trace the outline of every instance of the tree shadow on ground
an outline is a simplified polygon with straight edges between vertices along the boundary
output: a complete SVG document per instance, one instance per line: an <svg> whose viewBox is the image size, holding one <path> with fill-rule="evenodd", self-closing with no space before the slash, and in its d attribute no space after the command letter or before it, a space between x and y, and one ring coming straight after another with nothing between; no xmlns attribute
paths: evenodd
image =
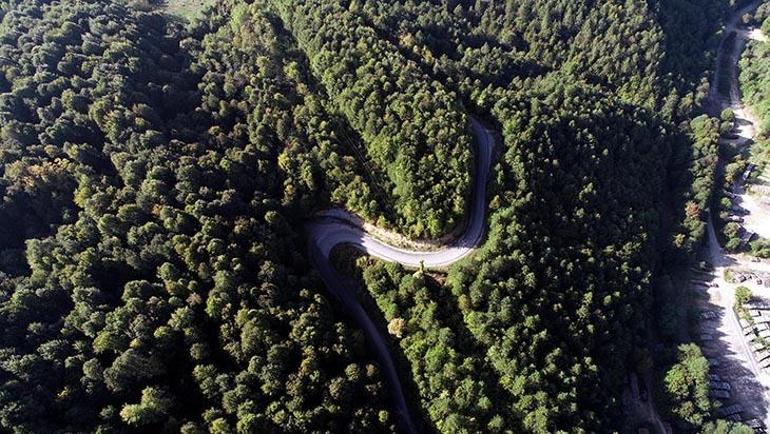
<svg viewBox="0 0 770 434"><path fill-rule="evenodd" d="M711 364L710 373L719 375L723 381L731 383L731 398L717 402L723 407L738 403L745 409L741 415L743 421L755 418L766 420L768 413L768 389L758 381L756 373L747 367L751 363L748 359L753 357L750 342L746 340L740 327L736 313L719 304L724 292L710 287L705 283L694 283L712 281L717 277L711 272L694 275L689 288L696 293L694 305L698 315L703 317L699 322L697 339L704 354ZM721 263L713 265L727 268L737 264L732 258L724 256ZM713 318L706 318L707 312L713 312Z"/></svg>

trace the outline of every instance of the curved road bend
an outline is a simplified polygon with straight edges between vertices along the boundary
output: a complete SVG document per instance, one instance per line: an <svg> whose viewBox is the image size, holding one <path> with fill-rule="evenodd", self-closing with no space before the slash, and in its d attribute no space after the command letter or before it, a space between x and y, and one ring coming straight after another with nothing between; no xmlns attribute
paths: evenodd
<svg viewBox="0 0 770 434"><path fill-rule="evenodd" d="M472 117L471 124L476 144L476 175L468 224L462 236L445 248L429 252L402 249L379 241L364 230L360 219L342 208L335 208L322 212L306 226L307 231L310 257L330 292L337 298L365 332L389 383L398 412L407 431L413 433L417 431L409 412L398 375L386 343L373 321L355 298L355 291L332 267L329 258L332 248L340 244L349 244L370 255L386 261L397 262L408 267L443 268L467 256L479 245L484 235L486 202L486 187L491 168L494 140L490 132ZM738 20L743 13L753 10L760 2L756 1L741 9L727 25L728 30L735 28ZM709 229L712 247L712 259L719 259L719 247L714 241L713 227L710 221ZM720 68L716 67L711 88L713 93L719 80ZM718 67L725 50L724 40L718 51L717 62ZM716 101L716 95L712 93L711 98ZM751 366L754 372L757 367Z"/></svg>
<svg viewBox="0 0 770 434"><path fill-rule="evenodd" d="M323 212L306 225L310 257L330 292L342 303L345 309L365 332L389 384L399 414L407 431L414 434L417 430L411 417L396 369L385 340L371 319L355 297L355 290L333 269L329 257L334 246L341 244L350 244L367 254L386 261L399 263L408 267L443 268L469 255L481 242L484 235L486 210L487 182L490 174L495 143L493 136L477 119L470 118L476 152L476 171L467 226L463 234L452 243L438 250L429 252L403 249L386 244L374 238L363 229L359 218L340 208L334 208Z"/></svg>

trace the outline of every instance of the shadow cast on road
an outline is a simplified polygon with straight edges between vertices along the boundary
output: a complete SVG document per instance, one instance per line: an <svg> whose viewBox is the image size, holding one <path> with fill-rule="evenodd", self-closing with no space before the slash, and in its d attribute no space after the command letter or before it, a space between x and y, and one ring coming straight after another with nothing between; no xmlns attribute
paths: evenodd
<svg viewBox="0 0 770 434"><path fill-rule="evenodd" d="M735 350L744 348L744 343L738 340L744 339L739 329L739 336L726 333L720 325L729 324L731 319L726 316L734 314L717 303L709 297L706 286L692 284L692 290L696 292L696 304L699 316L704 312L713 312L716 316L710 319L702 319L699 324L700 335L698 340L704 355L709 359L711 366L710 373L719 375L722 381L728 382L732 386L730 399L721 401L721 406L727 406L738 403L745 409L742 415L743 421L755 418L762 420L766 420L770 406L767 396L768 390L758 380L754 372L747 368L745 359L748 355L741 351ZM725 259L725 266L735 262L732 258Z"/></svg>

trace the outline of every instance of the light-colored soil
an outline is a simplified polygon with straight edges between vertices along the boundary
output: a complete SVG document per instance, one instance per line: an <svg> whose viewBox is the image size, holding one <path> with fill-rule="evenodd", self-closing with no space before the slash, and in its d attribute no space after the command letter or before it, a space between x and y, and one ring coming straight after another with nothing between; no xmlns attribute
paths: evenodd
<svg viewBox="0 0 770 434"><path fill-rule="evenodd" d="M744 407L743 420L758 418L770 427L770 375L762 370L739 323L738 317L734 310L735 290L739 284L729 283L724 279L725 271L737 269L748 270L770 270L768 261L756 262L747 255L727 255L719 244L712 221L708 224L708 256L715 270L705 275L695 273L691 290L696 292L697 298L696 306L700 313L713 312L716 317L700 321L701 340L700 344L705 355L719 364L710 369L732 385L732 398L723 405L740 404ZM722 108L732 108L736 116L738 138L727 142L736 147L741 148L751 144L756 134L757 121L751 110L743 105L736 72L733 77L729 99L717 100ZM759 234L770 233L770 219L765 208L759 205L755 196L740 190L737 203L747 211L744 223L746 228ZM754 2L737 13L728 24L725 34L736 29L737 39L735 47L722 47L731 52L722 52L719 57L729 55L736 66L747 39L765 40L765 36L757 30L749 31L735 27L742 13L751 12L760 2ZM770 302L770 289L760 288L754 281L742 283L754 291L756 297ZM711 95L715 96L714 90L719 80L719 68L717 68Z"/></svg>
<svg viewBox="0 0 770 434"><path fill-rule="evenodd" d="M768 40L767 36L759 29L756 28L746 32L746 37L749 39L763 42L767 42Z"/></svg>
<svg viewBox="0 0 770 434"><path fill-rule="evenodd" d="M725 270L734 268L749 269L757 265L746 258L738 258L725 255L718 243L713 224L709 224L709 256L715 270L699 278L707 285L691 284L691 290L698 292L697 305L699 312L714 312L717 317L711 320L701 320L700 325L700 333L711 335L713 340L699 342L706 357L719 361L719 366L712 367L711 372L719 375L732 386L732 399L723 404L727 405L738 403L745 409L743 420L757 418L764 421L770 427L770 415L768 411L770 400L770 376L761 369L740 326L737 315L733 309L735 288L740 285L727 282L724 278ZM747 282L742 285L750 287L760 298L766 291L770 296L770 291L761 289L753 282Z"/></svg>
<svg viewBox="0 0 770 434"><path fill-rule="evenodd" d="M770 239L770 202L770 195L765 191L761 194L753 193L754 190L749 190L749 192L744 192L740 197L740 205L748 214L745 216L744 227L748 230L757 234L763 238Z"/></svg>
<svg viewBox="0 0 770 434"><path fill-rule="evenodd" d="M738 197L735 203L746 212L743 225L747 231L753 232L764 238L770 239L770 184L767 171L758 178L758 180L745 188L740 185L737 190ZM737 129L738 139L729 142L739 147L750 146L758 131L756 127L760 123L749 107L743 105L740 99L740 94L735 83L737 97L731 105L735 113L738 124Z"/></svg>

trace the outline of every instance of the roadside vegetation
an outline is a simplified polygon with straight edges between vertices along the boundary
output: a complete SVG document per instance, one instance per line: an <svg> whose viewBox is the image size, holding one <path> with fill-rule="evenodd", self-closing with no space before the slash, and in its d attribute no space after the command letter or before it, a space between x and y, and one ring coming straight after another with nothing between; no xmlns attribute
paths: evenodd
<svg viewBox="0 0 770 434"><path fill-rule="evenodd" d="M664 380L667 392L668 408L672 414L694 426L703 426L710 414L712 404L709 395L709 365L707 360L702 354L701 349L695 344L683 344L678 347L677 363L667 372Z"/></svg>
<svg viewBox="0 0 770 434"><path fill-rule="evenodd" d="M722 159L728 162L725 166L718 198L719 212L717 221L720 237L725 248L731 252L747 252L754 256L762 258L770 257L768 249L768 240L756 236L750 240L743 227L741 215L734 206L737 187L751 190L765 172L770 158L770 141L768 141L768 129L770 125L770 95L766 91L770 77L770 59L767 42L748 40L739 62L739 82L742 99L750 111L758 117L757 132L753 141L741 146L736 146L725 143L720 148ZM765 29L769 8L765 5L761 5L753 16L749 15L742 20L745 26L757 26ZM723 115L722 137L727 141L737 138L737 125L733 122L734 116L727 118ZM719 84L729 81L723 78ZM748 177L743 179L748 172Z"/></svg>
<svg viewBox="0 0 770 434"><path fill-rule="evenodd" d="M461 432L465 430L495 433L521 426L511 415L511 408L507 403L513 397L501 388L498 375L490 364L478 354L484 349L463 324L460 309L446 287L421 270L414 272L403 270L398 264L389 264L361 257L355 263L354 273L368 291L368 295L375 303L373 307L381 312L393 344L408 366L423 415L438 432Z"/></svg>
<svg viewBox="0 0 770 434"><path fill-rule="evenodd" d="M728 108L721 113L720 119L719 136L722 140L719 146L719 158L725 163L719 179L719 187L716 191L715 198L717 212L715 222L721 243L728 252L736 252L745 249L746 245L743 241L743 232L739 214L736 210L735 199L738 190L741 186L743 177L749 165L746 155L746 147L742 145L735 145L732 141L738 138L736 118L734 112Z"/></svg>
<svg viewBox="0 0 770 434"><path fill-rule="evenodd" d="M770 84L770 44L759 41L749 41L740 63L740 81L742 94L746 103L759 118L760 122L758 126L759 138L762 143L766 143L770 129L770 95L768 91Z"/></svg>
<svg viewBox="0 0 770 434"><path fill-rule="evenodd" d="M738 286L735 290L735 298L734 309L738 315L738 317L746 321L750 324L754 323L753 319L749 313L746 304L751 301L753 296L751 291L748 287L744 286Z"/></svg>
<svg viewBox="0 0 770 434"><path fill-rule="evenodd" d="M767 171L770 161L770 90L770 43L759 41L749 41L740 63L740 81L743 97L747 104L759 118L758 133L756 137L756 143L750 148L750 161L756 165L757 169L754 174L754 178ZM770 20L767 16L770 12L770 7L765 5L757 11L754 22L761 25L761 29L765 35L770 35Z"/></svg>

